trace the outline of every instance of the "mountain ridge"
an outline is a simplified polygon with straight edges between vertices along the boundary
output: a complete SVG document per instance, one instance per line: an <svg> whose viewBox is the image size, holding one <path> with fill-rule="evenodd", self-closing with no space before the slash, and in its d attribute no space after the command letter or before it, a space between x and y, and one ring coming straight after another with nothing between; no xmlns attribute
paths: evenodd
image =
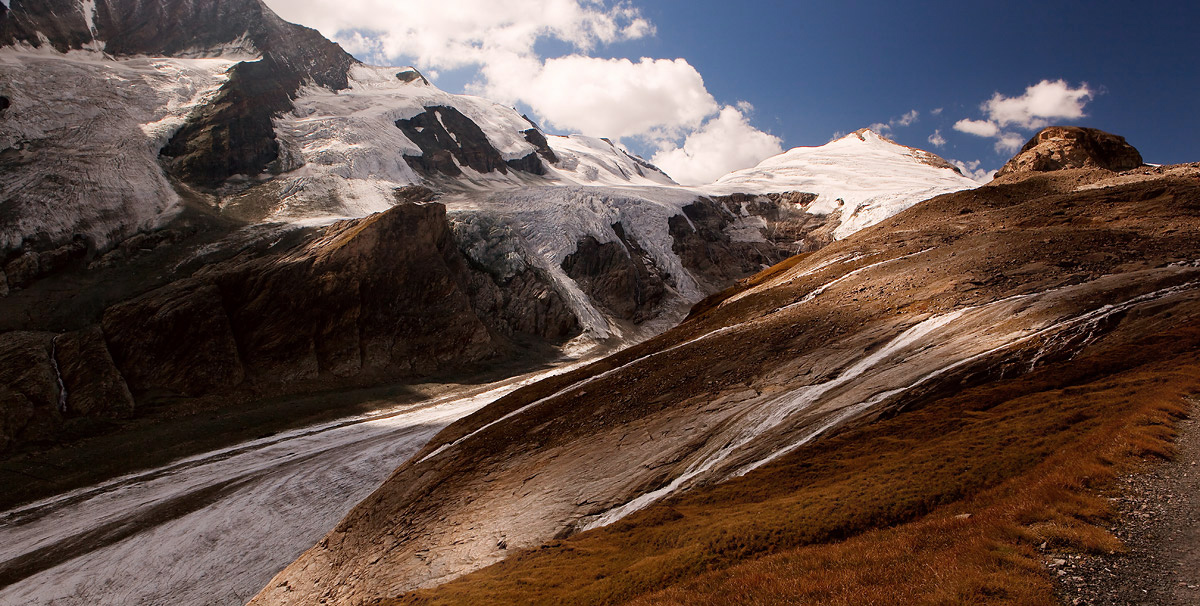
<svg viewBox="0 0 1200 606"><path fill-rule="evenodd" d="M794 453L816 453L831 437L901 415L963 390L1000 385L1130 341L1200 317L1195 231L1200 198L1192 165L1130 174L1078 169L1036 174L1025 180L939 196L726 292L670 332L580 370L525 388L450 426L298 561L267 585L252 604L352 603L400 596L402 603L469 603L486 595L523 604L552 599L576 603L622 602L691 575L688 566L758 557L758 546L739 557L738 545L766 545L758 533L787 537L789 517L767 530L733 514L726 538L683 539L693 550L653 533L654 526L702 520L707 502L703 495L753 475L762 487L782 465L804 465ZM656 548L633 547L635 530L668 542ZM656 559L660 549L692 553L678 562ZM638 554L611 567L607 559L624 549ZM1082 366L1067 375L1099 380ZM1196 343L1188 340L1177 352L1186 360ZM455 582L461 572L495 564Z"/></svg>

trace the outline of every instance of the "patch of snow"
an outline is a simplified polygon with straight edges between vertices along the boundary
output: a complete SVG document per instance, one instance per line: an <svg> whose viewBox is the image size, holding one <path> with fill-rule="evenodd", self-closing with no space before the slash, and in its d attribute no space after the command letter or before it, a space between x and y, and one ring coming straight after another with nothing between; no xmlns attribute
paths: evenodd
<svg viewBox="0 0 1200 606"><path fill-rule="evenodd" d="M196 106L204 102L224 83L233 61L217 59L187 59L137 58L114 60L96 52L74 51L64 54L49 50L9 47L0 49L0 80L13 105L0 123L0 149L16 149L23 159L0 174L0 199L12 201L0 219L0 249L18 248L25 238L38 233L63 240L78 232L101 247L144 226L156 225L170 215L179 200L158 163L158 150Z"/></svg>
<svg viewBox="0 0 1200 606"><path fill-rule="evenodd" d="M697 187L699 191L720 195L736 193L764 194L797 191L817 194L819 198L807 209L811 214L826 215L840 210L840 222L833 235L839 239L881 221L921 201L935 196L978 187L978 183L948 168L939 168L926 162L927 153L897 144L869 130L847 136L819 147L799 147L765 160L753 168L733 172L706 186Z"/></svg>
<svg viewBox="0 0 1200 606"><path fill-rule="evenodd" d="M779 426L788 418L797 412L806 409L827 393L856 379L884 360L893 356L960 317L967 310L958 310L953 312L929 318L908 329L871 354L864 357L829 381L804 387L763 407L759 412L761 418L744 419L737 437L695 461L683 473L661 488L643 494L625 504L607 511L584 526L586 530L610 524L674 492L685 483L707 473L723 462L731 455L764 433Z"/></svg>

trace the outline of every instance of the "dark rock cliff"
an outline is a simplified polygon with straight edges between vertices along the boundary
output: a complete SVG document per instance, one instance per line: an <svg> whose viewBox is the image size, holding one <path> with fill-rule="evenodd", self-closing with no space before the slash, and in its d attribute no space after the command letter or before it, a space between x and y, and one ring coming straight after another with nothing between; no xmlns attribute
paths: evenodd
<svg viewBox="0 0 1200 606"><path fill-rule="evenodd" d="M562 263L563 269L589 297L617 317L638 324L654 317L665 296L669 275L655 264L651 256L633 239L627 236L621 223L611 225L618 238L618 242L600 243L592 236L588 236L578 243L576 252L566 257Z"/></svg>
<svg viewBox="0 0 1200 606"><path fill-rule="evenodd" d="M558 294L529 268L501 278L475 267L458 248L441 204L400 204L387 212L331 225L284 252L265 255L250 251L138 297L107 308L99 325L57 337L51 333L17 332L0 334L0 386L0 450L20 443L53 441L71 417L126 417L142 402L211 397L242 399L402 380L461 369L516 350L520 343L560 343L579 333L578 323ZM67 392L66 406L58 405L60 375Z"/></svg>
<svg viewBox="0 0 1200 606"><path fill-rule="evenodd" d="M545 175L545 168L535 151L522 158L506 161L492 145L480 127L454 107L444 106L427 106L425 112L411 118L399 120L395 123L406 137L420 147L423 154L419 156L405 155L405 160L413 169L426 176L444 175L450 177L456 177L462 174L460 166L468 167L480 173L499 172L505 174L511 169L538 175ZM548 151L544 137L534 129L524 131L526 139L536 146L537 137ZM531 137L530 130L537 134ZM553 152L549 151L549 157L553 157Z"/></svg>

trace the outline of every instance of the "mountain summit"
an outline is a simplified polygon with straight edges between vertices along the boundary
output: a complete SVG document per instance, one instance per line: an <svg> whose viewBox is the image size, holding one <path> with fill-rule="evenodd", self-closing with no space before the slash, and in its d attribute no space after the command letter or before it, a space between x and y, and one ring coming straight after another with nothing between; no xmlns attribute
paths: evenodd
<svg viewBox="0 0 1200 606"><path fill-rule="evenodd" d="M1122 137L1098 129L1070 126L1052 126L1044 129L1038 133L997 173L997 177L1018 173L1043 172L1069 169L1100 168L1113 171L1130 170L1144 165L1140 153Z"/></svg>

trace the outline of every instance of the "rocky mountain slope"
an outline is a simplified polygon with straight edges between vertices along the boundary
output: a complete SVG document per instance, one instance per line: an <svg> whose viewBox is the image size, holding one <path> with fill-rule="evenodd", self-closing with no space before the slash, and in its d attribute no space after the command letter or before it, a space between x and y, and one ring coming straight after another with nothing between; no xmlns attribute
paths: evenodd
<svg viewBox="0 0 1200 606"><path fill-rule="evenodd" d="M129 418L148 405L169 402L180 409L313 390L411 379L525 355L625 344L659 333L680 319L694 302L797 252L814 250L927 197L976 186L933 155L899 146L865 130L821 148L801 148L707 188L684 188L612 140L547 134L517 111L480 98L441 92L415 69L365 66L310 29L282 21L259 1L14 0L0 19L0 338L0 351L16 362L5 370L0 447L51 443L101 420ZM433 281L421 290L404 285L419 277Z"/></svg>
<svg viewBox="0 0 1200 606"><path fill-rule="evenodd" d="M1121 378L1197 362L1200 309L1200 167L1193 165L1113 171L1097 167L1088 141L1062 140L1057 154L1068 159L1056 172L1021 172L976 190L937 197L810 254L800 255L706 300L676 329L584 368L526 388L449 427L259 594L253 604L364 603L446 583L467 572L497 564L437 590L404 596L403 603L475 603L485 597L509 603L619 603L777 550L838 540L880 525L910 520L1020 476L1083 437L1088 419L1129 419L1128 399L1072 398L1063 415L1024 407L1023 395L1045 391L1042 401L1100 389L1134 389L1143 383L1119 383ZM788 492L859 477L806 470L806 460L858 456L907 456L908 447L892 451L893 424L914 436L934 427L929 444L975 440L966 470L942 473L956 455L930 450L942 466L898 487L881 478L862 481L887 488L832 500L824 513L804 509L825 497L791 498ZM1037 428L1021 436L981 435L1026 423ZM983 426L935 420L988 416ZM862 469L890 468L910 469L905 463L875 462ZM988 394L985 408L958 393ZM1169 345L1145 356L1147 340Z"/></svg>

